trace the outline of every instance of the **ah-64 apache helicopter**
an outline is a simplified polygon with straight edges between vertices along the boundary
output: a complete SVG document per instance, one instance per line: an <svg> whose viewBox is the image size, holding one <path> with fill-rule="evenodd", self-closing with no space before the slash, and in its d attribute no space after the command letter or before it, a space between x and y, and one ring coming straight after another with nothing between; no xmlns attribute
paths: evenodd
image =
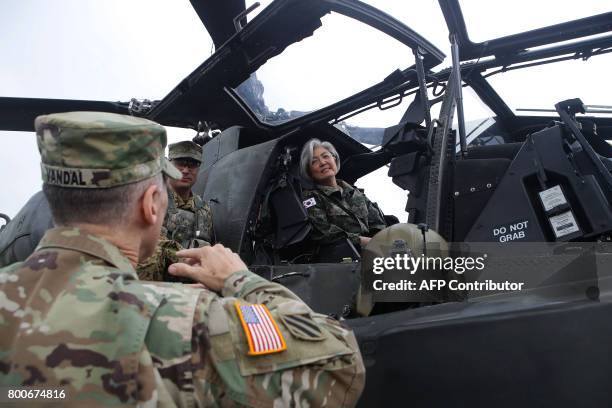
<svg viewBox="0 0 612 408"><path fill-rule="evenodd" d="M530 115L517 115L494 89L487 77L518 69L548 68L550 64L572 59L599 60L612 51L612 11L487 41L471 42L459 0L438 0L448 28L452 67L434 70L445 58L444 53L400 21L358 0L276 0L245 25L247 11L240 0L217 6L210 1L190 1L210 33L218 49L160 101L114 102L17 98L0 98L0 128L30 131L38 114L76 110L96 110L143 116L168 126L220 129L214 137L203 138L203 163L194 191L212 204L216 239L240 254L257 273L292 288L315 310L344 317L355 330L367 368L367 385L361 401L362 406L401 404L438 406L461 403L476 406L554 405L610 405L609 374L612 360L607 351L612 333L609 276L611 259L606 246L612 232L612 133L611 107L586 105L579 99L566 99L549 108L556 116L532 110ZM313 136L333 142L343 159L340 177L350 183L387 165L389 181L407 192L406 222L419 226L424 242L390 216L390 227L377 235L363 254L426 253L426 247L449 243L463 254L483 245L490 251L518 244L523 253L499 258L478 275L464 274L462 280L519 276L532 282L521 292L479 291L440 292L435 298L406 299L392 307L372 301L365 317L356 301L369 270L366 262L348 246L330 251L310 247L307 238L310 227L300 194L307 182L298 177L298 154L303 144ZM329 22L328 14L350 19L401 43L411 61L407 68L390 72L384 80L334 103L313 110L270 109L257 71L289 48L311 38ZM43 196L38 192L0 234L0 262L25 259L52 222ZM467 132L462 99L464 86L473 90L495 115ZM348 120L371 110L398 110L400 121L388 128L353 127ZM260 215L264 207L271 215L270 226L263 228ZM587 86L607 86L592 80Z"/></svg>

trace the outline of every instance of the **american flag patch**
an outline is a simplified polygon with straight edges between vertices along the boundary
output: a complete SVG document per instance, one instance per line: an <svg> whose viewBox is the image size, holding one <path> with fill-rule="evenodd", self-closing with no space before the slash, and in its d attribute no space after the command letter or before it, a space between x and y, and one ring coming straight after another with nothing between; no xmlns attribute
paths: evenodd
<svg viewBox="0 0 612 408"><path fill-rule="evenodd" d="M248 341L249 349L249 355L260 355L274 353L286 350L286 344L277 324L266 306L261 304L242 304L236 300L235 306Z"/></svg>

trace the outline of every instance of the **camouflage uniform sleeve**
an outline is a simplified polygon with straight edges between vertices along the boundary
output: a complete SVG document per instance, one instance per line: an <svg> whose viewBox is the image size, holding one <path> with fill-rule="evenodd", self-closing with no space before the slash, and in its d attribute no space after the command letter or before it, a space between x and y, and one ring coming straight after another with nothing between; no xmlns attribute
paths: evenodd
<svg viewBox="0 0 612 408"><path fill-rule="evenodd" d="M161 236L157 244L153 255L146 260L138 264L136 270L140 280L155 281L163 281L165 273L170 265L173 263L178 262L178 258L176 256L176 252L182 249L181 245L174 241Z"/></svg>
<svg viewBox="0 0 612 408"><path fill-rule="evenodd" d="M312 228L310 235L311 240L324 244L333 243L344 239L349 238L354 245L359 246L360 244L359 234L346 231L329 221L326 210L323 206L323 200L319 194L314 195L317 204L308 208L308 213Z"/></svg>
<svg viewBox="0 0 612 408"><path fill-rule="evenodd" d="M167 387L155 366L151 355L145 345L139 356L138 365L138 385L139 383L137 398L138 403L142 406L152 406L165 407L176 406L174 397L168 391Z"/></svg>
<svg viewBox="0 0 612 408"><path fill-rule="evenodd" d="M210 245L214 245L216 243L216 239L214 231L212 214L212 210L209 204L205 202L206 218L206 227L209 232L210 241Z"/></svg>
<svg viewBox="0 0 612 408"><path fill-rule="evenodd" d="M371 236L375 235L378 232L386 228L387 225L382 212L379 208L378 205L372 202L366 197L365 198L367 203L368 211L368 223L369 231Z"/></svg>
<svg viewBox="0 0 612 408"><path fill-rule="evenodd" d="M268 407L287 406L329 406L338 407L355 405L364 387L365 371L356 340L351 330L330 317L315 313L295 295L285 287L266 280L248 271L235 272L227 281L222 291L223 297L215 297L206 308L210 346L210 365L214 370L209 371L201 384L209 399L213 396L219 405ZM266 304L286 343L287 349L277 353L253 356L248 354L248 343L235 308L236 300L243 303ZM291 319L298 320L310 329L302 332L290 328Z"/></svg>

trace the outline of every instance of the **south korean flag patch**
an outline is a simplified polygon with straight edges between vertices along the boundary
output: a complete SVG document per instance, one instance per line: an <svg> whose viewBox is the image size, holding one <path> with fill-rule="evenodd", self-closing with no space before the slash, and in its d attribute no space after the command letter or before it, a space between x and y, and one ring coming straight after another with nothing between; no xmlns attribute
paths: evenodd
<svg viewBox="0 0 612 408"><path fill-rule="evenodd" d="M316 205L316 201L314 197L312 197L308 199L303 201L303 204L304 208L308 209L309 208Z"/></svg>

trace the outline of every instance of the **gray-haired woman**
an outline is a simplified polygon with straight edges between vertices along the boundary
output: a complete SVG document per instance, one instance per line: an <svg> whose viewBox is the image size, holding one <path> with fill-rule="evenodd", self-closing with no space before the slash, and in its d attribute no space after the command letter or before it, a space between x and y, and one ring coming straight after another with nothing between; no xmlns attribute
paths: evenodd
<svg viewBox="0 0 612 408"><path fill-rule="evenodd" d="M303 190L303 203L308 212L313 229L310 236L312 240L322 244L328 244L348 238L356 247L365 246L373 235L386 227L383 213L361 191L336 177L340 167L339 156L335 148L331 143L317 139L310 139L304 146L301 153L300 168L301 176L314 182L315 188Z"/></svg>

